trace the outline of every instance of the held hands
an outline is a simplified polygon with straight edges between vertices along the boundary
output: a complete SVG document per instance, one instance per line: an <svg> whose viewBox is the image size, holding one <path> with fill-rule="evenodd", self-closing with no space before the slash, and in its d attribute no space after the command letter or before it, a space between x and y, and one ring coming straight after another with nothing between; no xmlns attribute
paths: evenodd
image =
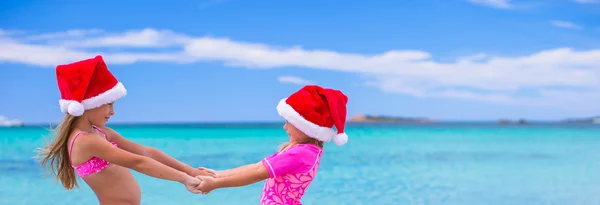
<svg viewBox="0 0 600 205"><path fill-rule="evenodd" d="M201 193L205 194L204 193L202 190L197 189L197 188L201 183L202 182L199 178L188 176L182 183L185 185L186 189L192 193L196 194Z"/></svg>
<svg viewBox="0 0 600 205"><path fill-rule="evenodd" d="M204 194L208 194L208 191L204 191L198 188L202 182L203 178L199 177L204 177L210 179L214 179L212 178L217 177L217 173L214 170L201 167L197 169L196 169L189 173L188 177L182 181L188 191L192 193L197 194L201 193Z"/></svg>
<svg viewBox="0 0 600 205"><path fill-rule="evenodd" d="M192 174L197 181L193 180L195 181L189 185L195 185L192 187L188 187L187 183L185 187L189 189L188 190L193 193L198 193L207 194L215 188L214 186L208 186L210 185L214 185L215 178L218 178L219 176L217 171L208 168L202 167L198 167Z"/></svg>
<svg viewBox="0 0 600 205"><path fill-rule="evenodd" d="M201 183L196 187L195 188L202 191L203 194L207 194L211 192L213 190L217 188L216 183L216 179L212 177L206 176L197 176L198 179L201 180Z"/></svg>

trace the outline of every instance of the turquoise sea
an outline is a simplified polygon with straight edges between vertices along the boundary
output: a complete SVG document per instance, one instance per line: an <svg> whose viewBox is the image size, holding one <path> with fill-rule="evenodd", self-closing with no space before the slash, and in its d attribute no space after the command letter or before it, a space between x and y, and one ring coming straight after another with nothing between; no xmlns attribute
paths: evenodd
<svg viewBox="0 0 600 205"><path fill-rule="evenodd" d="M339 147L332 143L326 144L325 153L317 177L303 198L303 203L307 205L324 205L361 204L378 205L399 204L488 205L600 205L600 125L561 125L557 124L499 125L492 123L391 124L379 123L375 124L350 124L346 131L350 137L347 145ZM130 140L157 148L193 166L204 166L215 169L225 169L256 162L274 152L279 144L287 140L280 123L249 124L144 125L116 125L112 127ZM0 205L17 205L98 204L92 192L83 182L77 190L65 191L51 178L44 178L42 169L33 158L35 148L41 146L48 131L42 127L31 126L18 128L0 128ZM263 182L244 187L217 190L207 195L195 195L188 192L178 183L153 178L134 172L142 188L142 204L151 205L196 204L258 204Z"/></svg>

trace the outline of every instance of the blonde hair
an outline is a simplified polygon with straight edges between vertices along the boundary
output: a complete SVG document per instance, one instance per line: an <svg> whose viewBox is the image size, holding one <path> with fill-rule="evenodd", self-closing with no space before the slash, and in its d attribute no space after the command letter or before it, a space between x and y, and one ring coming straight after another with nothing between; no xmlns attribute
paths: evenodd
<svg viewBox="0 0 600 205"><path fill-rule="evenodd" d="M322 149L324 148L324 144L323 142L311 137L305 136L302 140L291 143L292 142L286 142L280 145L279 149L279 153L280 152L292 146L299 144L313 144L321 148Z"/></svg>
<svg viewBox="0 0 600 205"><path fill-rule="evenodd" d="M41 164L44 168L49 161L50 165L50 170L53 175L56 175L55 183L59 180L61 181L64 188L68 190L78 186L75 173L70 163L69 148L69 142L68 140L75 121L77 117L67 114L62 121L56 128L53 141L49 143L44 147L39 150L38 158L43 158Z"/></svg>

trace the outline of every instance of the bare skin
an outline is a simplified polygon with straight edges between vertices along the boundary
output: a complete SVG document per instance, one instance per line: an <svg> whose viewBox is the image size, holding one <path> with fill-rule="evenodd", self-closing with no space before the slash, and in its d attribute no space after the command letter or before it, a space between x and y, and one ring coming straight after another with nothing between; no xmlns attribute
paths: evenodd
<svg viewBox="0 0 600 205"><path fill-rule="evenodd" d="M202 192L195 187L201 182L193 176L215 176L210 171L197 169L180 162L156 149L134 143L124 138L113 130L104 125L114 113L111 103L98 108L86 111L83 116L76 120L69 139L69 143L78 131L86 132L79 135L73 143L71 159L74 166L80 165L95 156L111 163L100 172L89 175L83 179L96 195L101 205L139 205L141 201L141 189L129 169L133 169L141 173L158 178L182 183L188 191L196 194ZM95 125L106 133L108 140L98 131L91 126ZM109 141L117 143L118 147L113 146Z"/></svg>
<svg viewBox="0 0 600 205"><path fill-rule="evenodd" d="M120 205L139 205L141 202L141 189L131 173L127 168L112 164L100 172L89 176L84 179L84 180L95 193L99 201L99 205L107 205L111 204Z"/></svg>
<svg viewBox="0 0 600 205"><path fill-rule="evenodd" d="M262 165L251 166L241 172L236 173L228 176L216 178L210 177L198 176L196 177L202 180L201 184L197 188L206 193L209 193L215 189L233 187L238 187L245 186L259 182L265 180L269 178L269 174L266 168Z"/></svg>
<svg viewBox="0 0 600 205"><path fill-rule="evenodd" d="M203 181L197 188L203 191L203 195L209 193L216 189L224 188L245 186L265 180L269 178L269 174L267 169L260 160L259 162L245 165L232 169L217 171L201 167L200 170L215 172L217 177L196 176ZM304 138L308 138L309 137L290 123L286 121L284 128L288 135L290 144L288 146L283 148L282 152L295 145Z"/></svg>

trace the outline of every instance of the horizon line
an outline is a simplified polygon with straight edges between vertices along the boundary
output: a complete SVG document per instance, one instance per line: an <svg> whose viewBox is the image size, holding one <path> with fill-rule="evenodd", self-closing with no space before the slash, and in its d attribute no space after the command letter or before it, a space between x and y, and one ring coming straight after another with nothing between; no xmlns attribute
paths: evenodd
<svg viewBox="0 0 600 205"><path fill-rule="evenodd" d="M578 123L577 121L561 120L546 120L508 119L500 119L496 120L435 120L430 122L408 121L347 121L346 124L434 124L457 123L493 123L500 124L504 123L509 124L519 124L520 120L524 120L524 124L541 123L550 123L571 124ZM142 121L134 122L135 121L127 122L118 122L108 123L105 125L112 126L153 126L185 125L233 125L238 124L238 125L277 124L282 124L286 122L283 120L271 121L166 121L146 122ZM43 123L39 122L29 123L23 122L23 127L46 126L57 126L60 122L51 122Z"/></svg>

